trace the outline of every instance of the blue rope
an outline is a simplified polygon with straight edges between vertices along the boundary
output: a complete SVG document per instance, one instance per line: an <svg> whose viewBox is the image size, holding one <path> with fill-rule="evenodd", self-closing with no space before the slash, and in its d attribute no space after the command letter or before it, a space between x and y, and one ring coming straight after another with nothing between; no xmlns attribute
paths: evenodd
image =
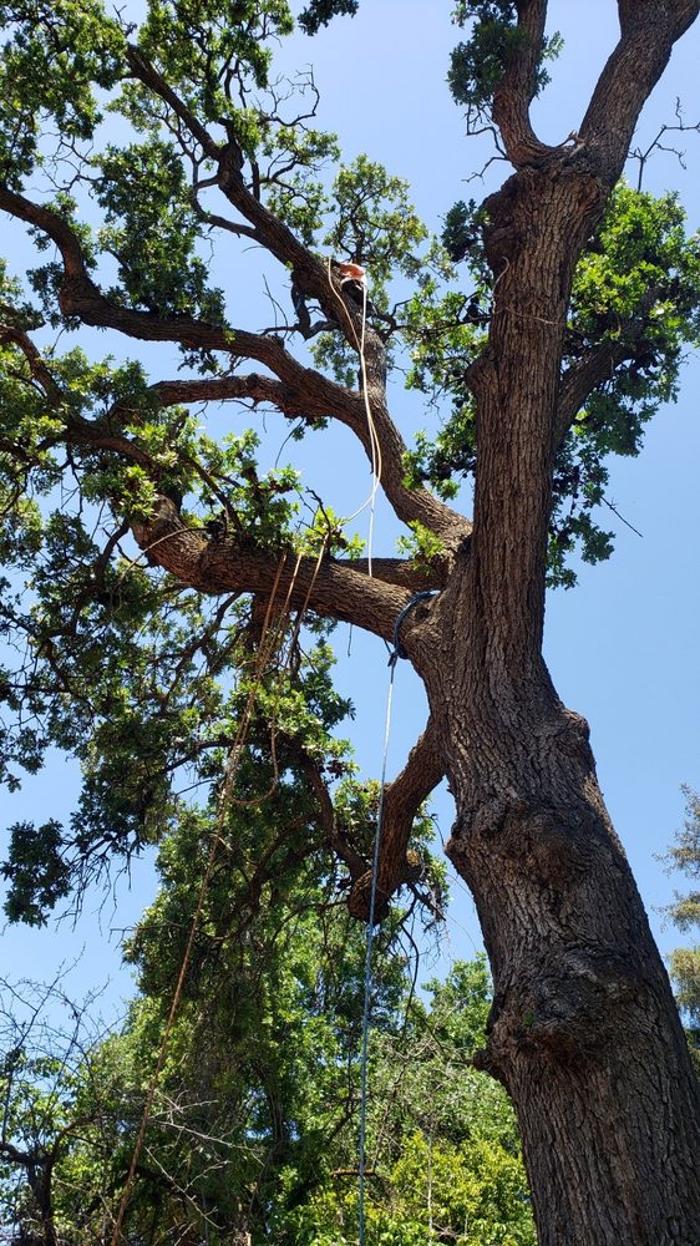
<svg viewBox="0 0 700 1246"><path fill-rule="evenodd" d="M401 642L400 631L405 619L416 604L433 596L437 590L425 590L415 594L397 616L393 633L393 650L389 659L390 675L387 696L384 739L377 823L373 853L369 910L366 938L366 943L360 1077L360 1095L358 1225L359 1229L359 1246L366 1246L365 1224L366 1146L368 1095L368 1047L370 1023L372 978L372 955L378 882L378 869L383 822L388 754L391 728L393 693L396 667L398 659L406 659L408 655Z"/></svg>
<svg viewBox="0 0 700 1246"><path fill-rule="evenodd" d="M365 1183L366 1161L366 1136L368 1093L368 1048L372 979L372 950L374 938L378 867L381 836L393 694L396 663L392 654L385 720L384 748L380 788L380 796L373 856L369 912L367 927L364 984L364 1001L362 1031L360 1105L359 1156L359 1196L358 1200L359 1246L365 1246Z"/></svg>

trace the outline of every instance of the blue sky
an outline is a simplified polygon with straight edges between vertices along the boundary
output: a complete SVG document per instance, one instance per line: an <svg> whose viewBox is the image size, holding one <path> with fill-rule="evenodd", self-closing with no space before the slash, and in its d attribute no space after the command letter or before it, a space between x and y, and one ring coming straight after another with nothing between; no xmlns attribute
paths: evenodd
<svg viewBox="0 0 700 1246"><path fill-rule="evenodd" d="M610 563L581 569L578 588L549 595L545 655L562 699L589 719L602 788L630 860L663 951L678 942L654 910L672 897L673 885L653 855L667 845L684 814L680 783L700 786L698 735L700 687L697 641L700 594L696 548L700 509L697 475L700 458L700 366L692 355L684 368L679 403L661 411L649 431L641 458L613 464L609 498L643 535L641 539L609 514L605 524L617 530L616 551ZM312 41L298 34L280 49L279 68L288 72L312 62L322 98L318 124L338 132L346 160L364 151L410 182L415 203L429 225L439 230L441 217L456 199L489 193L509 172L505 164L493 164L482 181L467 181L491 154L486 140L464 138L464 124L444 84L449 54L458 34L449 21L450 0L361 0L359 17L339 20ZM58 962L84 952L74 976L77 991L114 977L107 1000L113 1005L129 988L129 978L119 967L117 931L131 925L153 892L153 867L147 861L135 866L130 888L122 881L111 896L91 898L75 929L68 921L41 931L7 930L3 939L5 972L47 977ZM536 123L545 141L560 142L578 125L596 76L616 39L614 0L586 0L585 5L553 0L550 26L565 35L564 53L552 68L553 81L535 108ZM360 765L369 775L379 773L387 671L384 645L355 632L348 658L346 630L341 628L339 681L357 705L353 731ZM349 513L367 492L366 466L348 434L338 429L305 443L302 460L311 480L327 480L324 493L338 513ZM700 29L686 36L642 117L638 136L644 146L664 121L672 121L677 96L690 123L700 119L697 70ZM53 758L45 770L6 804L7 818L60 816L70 809L78 777L62 759ZM681 135L688 170L661 152L650 165L644 186L656 192L677 187L688 211L690 230L700 226L700 135ZM389 773L398 769L425 720L423 693L407 662L398 671ZM237 323L254 328L268 321L260 303L256 256L217 261ZM472 903L461 885L456 888L441 959L471 955L480 939ZM406 435L432 421L416 399L396 389L393 409ZM384 507L379 508L375 551L392 552L396 529ZM445 792L434 801L441 833L448 835L452 808ZM212 415L212 428L221 432L244 423L230 408ZM279 444L287 431L281 424L269 434Z"/></svg>

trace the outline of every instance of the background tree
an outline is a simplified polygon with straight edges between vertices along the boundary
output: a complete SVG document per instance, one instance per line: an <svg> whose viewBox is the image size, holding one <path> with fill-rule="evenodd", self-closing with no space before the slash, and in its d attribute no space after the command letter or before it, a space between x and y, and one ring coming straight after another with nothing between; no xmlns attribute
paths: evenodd
<svg viewBox="0 0 700 1246"><path fill-rule="evenodd" d="M688 1036L696 1066L700 1067L700 946L675 948L670 957L670 970L677 1000L689 1019ZM683 788L686 799L686 818L684 826L676 835L672 846L664 858L670 871L680 871L693 881L700 877L700 796L689 788ZM687 933L700 926L700 893L692 890L684 895L676 892L674 902L665 909L666 914L682 932Z"/></svg>
<svg viewBox="0 0 700 1246"><path fill-rule="evenodd" d="M25 981L4 980L0 986L0 1038L3 1054L0 1076L2 1115L0 1130L0 1240L24 1246L52 1246L80 1240L76 1233L88 1219L90 1204L102 1207L106 1192L107 1160L114 1137L122 1077L114 1061L105 1059L105 1035L93 1017L97 999L90 997L77 1004L67 995L60 980L47 985Z"/></svg>
<svg viewBox="0 0 700 1246"><path fill-rule="evenodd" d="M210 893L187 986L147 1125L124 1227L124 1241L142 1246L181 1241L219 1246L269 1242L284 1246L320 1246L357 1241L356 1130L364 961L362 930L343 907L332 903L307 859L299 859L279 892L280 862L260 889L248 886L241 869L222 871ZM0 1180L8 1241L44 1246L109 1246L171 998L172 979L182 952L199 880L201 826L184 825L170 836L161 853L162 890L132 941L129 957L140 965L140 989L124 1029L105 1038L93 1029L85 1010L73 1006L62 988L7 987L2 1094L5 1103ZM402 914L397 911L382 929L374 986L375 1023L372 1038L371 1189L367 1216L371 1238L397 1244L460 1241L466 1246L520 1246L534 1242L534 1228L513 1111L502 1088L471 1066L473 1052L484 1039L491 992L484 961L456 964L446 984L431 983L432 1001L424 1005L406 976ZM232 820L232 845L242 852L247 827Z"/></svg>
<svg viewBox="0 0 700 1246"><path fill-rule="evenodd" d="M138 28L126 28L98 6L31 2L4 6L1 208L27 226L47 261L29 275L35 301L8 275L4 284L2 404L6 585L2 628L22 659L3 676L2 694L17 718L7 726L7 778L37 767L48 742L79 757L85 781L73 824L16 825L8 864L11 915L34 920L116 854L127 855L190 815L178 779L221 785L246 684L260 685L271 758L278 732L294 745L324 715L267 662L251 676L250 645L240 634L250 599L253 645L258 615L291 610L355 624L389 640L399 613L417 589L440 590L406 620L401 639L427 690L432 716L387 798L379 909L423 868L407 850L416 811L447 772L458 815L447 852L474 894L494 975L495 999L481 1065L507 1085L518 1114L541 1242L693 1243L698 1237L697 1090L668 982L631 875L599 794L584 720L562 707L541 658L545 579L571 582L564 556L577 540L590 560L610 552L590 510L604 486L606 454L637 451L644 421L674 391L682 345L697 338L698 256L676 203L616 189L640 109L699 9L695 0L619 0L620 36L576 133L550 148L535 135L528 111L558 43L545 35L546 1L458 3L454 18L466 31L453 56L449 82L470 126L492 125L514 173L480 208L460 203L449 213L442 245L428 238L401 183L365 157L338 171L331 188L321 166L337 158L333 139L312 127L317 101L312 79L298 111L270 74L270 45L293 25L284 1L151 4ZM273 407L302 435L336 419L357 435L411 544L409 557L361 559L326 498L304 515L302 487L290 469L263 470L251 432L217 443L198 427L189 406L227 400ZM258 243L279 264L275 300L288 309L272 330L232 326L204 245L211 238ZM329 841L346 866L351 912L367 915L368 847L326 764L329 743L322 733L301 762ZM446 394L455 409L442 439L409 452L390 413L386 375L409 352L413 385ZM158 345L143 363L94 359L87 326ZM361 305L319 251L366 263L371 273L369 323L363 336ZM474 525L426 485L449 494L462 473L474 474ZM358 6L332 2L305 9L306 29ZM163 342L178 346L187 377L163 379ZM41 324L77 334L82 346L49 346Z"/></svg>

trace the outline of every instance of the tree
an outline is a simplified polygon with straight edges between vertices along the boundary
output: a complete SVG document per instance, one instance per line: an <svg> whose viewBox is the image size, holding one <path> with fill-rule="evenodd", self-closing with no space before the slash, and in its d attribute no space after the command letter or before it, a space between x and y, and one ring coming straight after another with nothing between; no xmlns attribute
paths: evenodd
<svg viewBox="0 0 700 1246"><path fill-rule="evenodd" d="M471 1066L474 1052L483 1043L491 996L485 964L479 959L472 963L456 962L445 983L428 983L431 997L428 1007L414 1000L398 1035L386 1029L377 1033L373 1060L370 1153L376 1177L372 1183L371 1226L378 1240L402 1245L456 1241L465 1246L527 1246L536 1240L512 1110L501 1087ZM324 1189L303 1210L308 1223L319 1207L336 1211L327 1236L328 1243L339 1240L340 1190ZM354 1227L348 1206L352 1192L345 1190L346 1220ZM349 1244L357 1236L346 1231Z"/></svg>
<svg viewBox="0 0 700 1246"><path fill-rule="evenodd" d="M209 893L186 990L146 1128L124 1226L125 1242L158 1246L176 1240L215 1246L352 1244L357 1238L356 1123L364 964L363 930L342 905L333 904L313 862L299 855L282 891L270 883L284 872L280 857L261 888L248 886L242 868L222 870ZM109 1246L171 1000L172 981L197 895L201 826L183 823L161 849L162 890L132 938L128 957L140 967L140 992L122 1029L107 1036L91 1032L85 1009L73 1005L62 988L7 987L2 1036L6 1057L0 1083L4 1107L0 1145L0 1175L5 1227L36 1246ZM472 1052L482 1043L491 995L484 961L455 965L446 984L431 983L431 1005L421 1003L404 971L401 913L383 925L376 963L371 1057L373 1090L369 1137L372 1178L368 1210L370 1233L389 1243L462 1240L463 1246L531 1246L534 1228L512 1109L501 1086L471 1067ZM244 856L249 831L263 829L258 811L237 818L232 843ZM291 804L295 796L287 785L280 798Z"/></svg>
<svg viewBox="0 0 700 1246"><path fill-rule="evenodd" d="M76 1231L89 1217L91 1211L101 1206L105 1191L106 1160L114 1140L122 1078L117 1076L115 1062L104 1058L109 1043L90 1015L96 1001L94 996L77 1005L68 997L59 979L48 985L25 981L0 983L0 1038L3 1054L0 1076L2 1115L0 1126L0 1230L3 1240L23 1246L54 1246L79 1240Z"/></svg>
<svg viewBox="0 0 700 1246"><path fill-rule="evenodd" d="M314 129L314 80L294 117L288 89L269 76L270 45L293 25L285 0L152 2L138 30L106 16L97 2L26 0L4 6L1 205L51 255L30 277L39 307L8 276L3 311L2 450L7 584L2 626L28 656L4 676L3 696L19 717L7 740L8 765L36 769L47 741L79 757L86 781L73 825L16 826L7 867L11 914L34 920L107 859L160 837L184 809L174 781L188 767L197 781L223 782L224 752L241 708L229 686L235 662L250 679L249 650L241 640L243 602L252 599L252 619L286 608L353 624L391 641L398 616L419 589L437 592L404 617L400 641L425 685L431 709L427 727L387 794L379 879L380 917L397 887L417 878L408 845L415 813L445 773L458 809L447 853L475 895L496 993L480 1065L504 1083L517 1109L540 1242L694 1243L700 1226L697 1182L698 1091L670 988L637 891L598 790L586 723L558 699L541 656L546 579L571 581L564 556L579 539L589 559L607 556L610 541L590 513L604 491L606 454L637 452L645 419L674 391L683 343L697 340L700 264L673 196L657 202L618 185L641 108L700 7L696 0L618 0L620 34L576 133L549 147L534 132L529 111L557 42L545 36L546 0L459 0L454 16L467 33L454 52L449 83L471 126L491 125L514 172L480 208L462 202L449 212L442 244L428 239L401 183L365 157L339 171L331 192L320 168L337 157L333 138ZM227 399L272 408L290 420L296 436L338 420L360 440L397 518L412 531L409 558L360 558L325 498L303 531L295 523L293 472L259 469L252 433L218 444L200 431L188 407ZM279 264L288 319L258 333L228 323L223 294L210 284L204 242L211 237L256 242ZM369 857L319 748L301 758L328 837L348 869L351 912L368 916ZM403 348L412 358L411 384L449 396L454 412L440 441L409 453L390 411L386 374ZM42 321L93 345L89 326L160 347L147 358L158 380L139 362L92 361L78 346L62 354L41 336ZM264 704L277 734L295 748L300 718L314 713L266 677ZM372 274L365 335L361 298L319 250L364 263ZM445 500L464 473L475 475L473 524ZM300 18L307 31L358 4L312 0ZM163 343L178 346L188 378L162 379ZM398 276L411 296L391 306L391 281ZM108 138L100 109L122 119ZM32 587L12 597L26 568ZM69 504L51 509L61 487Z"/></svg>
<svg viewBox="0 0 700 1246"><path fill-rule="evenodd" d="M670 972L679 1005L686 1014L690 1023L688 1038L696 1064L700 1064L700 946L676 948L670 955ZM679 870L695 881L700 874L700 796L689 788L683 788L686 799L686 819L682 830L677 833L673 844L664 858L670 871ZM700 893L692 889L687 895L675 894L674 902L665 909L666 913L681 931L687 932L700 925Z"/></svg>

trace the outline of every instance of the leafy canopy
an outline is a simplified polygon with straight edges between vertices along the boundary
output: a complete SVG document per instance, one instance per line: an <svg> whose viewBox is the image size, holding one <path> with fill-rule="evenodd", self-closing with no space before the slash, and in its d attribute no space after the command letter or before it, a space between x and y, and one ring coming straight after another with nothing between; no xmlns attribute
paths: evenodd
<svg viewBox="0 0 700 1246"><path fill-rule="evenodd" d="M69 824L20 822L11 829L8 914L34 922L100 871L114 854L122 859L163 837L191 808L191 794L220 784L224 756L248 688L255 602L245 596L212 604L137 557L128 525L150 517L158 494L175 500L186 523L215 539L234 532L241 545L275 560L289 550L358 557L362 546L325 497L320 504L291 463L245 425L220 438L195 409L161 388L163 361L147 348L130 359L104 353L101 338L76 337L79 321L61 306L61 267L45 232L33 226L40 261L24 281L6 266L2 270L3 331L0 342L0 552L5 567L0 608L3 781L12 787L40 768L47 748L56 747L78 759L84 779L78 806ZM335 138L317 127L318 94L310 72L286 83L274 77L273 48L294 26L283 0L151 1L139 26L128 26L95 3L25 1L1 6L7 32L0 59L0 174L9 188L31 189L74 231L88 275L124 313L219 329L222 343L236 343L231 306L237 290L222 288L232 246L249 247L254 228L216 211L210 156L192 137L204 125L223 143L254 201L318 252L359 259L370 271L369 325L386 347L391 376L426 398L426 428L405 458L406 481L450 497L479 470L469 369L484 347L494 297L481 245L485 211L473 203L448 204L440 238L418 218L405 183L364 154L342 165ZM578 267L566 336L563 383L593 358L598 378L557 450L550 534L550 581L573 584L572 553L594 562L609 555L613 536L602 519L611 454L637 455L649 417L675 394L684 351L698 341L699 272L698 239L687 237L682 209L673 195L656 198L621 185ZM349 708L330 689L329 631L316 623L318 647L298 660L293 679L271 673L260 704L289 742L309 750L336 784L351 764L336 729ZM514 46L514 4L458 4L454 19L466 33L453 61L451 84L461 108L487 113ZM272 297L286 317L262 337L311 348L316 364L356 388L356 360L339 330L281 269ZM239 374L230 354L198 343L194 332L164 366L221 382ZM440 537L414 520L401 545L420 571L440 560ZM325 412L294 410L290 441L324 432ZM299 19L308 31L357 5L313 3ZM260 730L256 745L270 758L270 736Z"/></svg>

